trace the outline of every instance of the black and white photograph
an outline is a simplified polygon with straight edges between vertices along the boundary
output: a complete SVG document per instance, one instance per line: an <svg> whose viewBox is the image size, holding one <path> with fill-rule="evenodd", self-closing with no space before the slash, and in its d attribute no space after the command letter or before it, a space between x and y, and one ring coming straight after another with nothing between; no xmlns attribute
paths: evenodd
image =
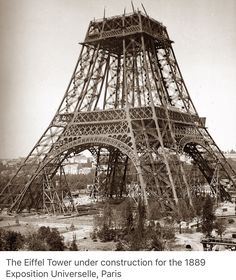
<svg viewBox="0 0 236 280"><path fill-rule="evenodd" d="M0 251L202 251L202 256L208 251L236 251L236 37L236 0L132 0L43 0L0 0ZM108 277L120 277L117 273Z"/></svg>

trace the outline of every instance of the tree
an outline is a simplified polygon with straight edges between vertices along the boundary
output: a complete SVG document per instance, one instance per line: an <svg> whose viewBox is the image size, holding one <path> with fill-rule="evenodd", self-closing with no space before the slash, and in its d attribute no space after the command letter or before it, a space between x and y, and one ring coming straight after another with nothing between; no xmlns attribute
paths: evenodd
<svg viewBox="0 0 236 280"><path fill-rule="evenodd" d="M4 249L4 232L1 228L0 230L0 251L3 251Z"/></svg>
<svg viewBox="0 0 236 280"><path fill-rule="evenodd" d="M140 197L138 204L138 210L137 225L131 235L130 245L130 249L133 251L140 250L144 249L146 246L145 224L146 220L146 211L144 203L142 199Z"/></svg>
<svg viewBox="0 0 236 280"><path fill-rule="evenodd" d="M201 216L202 218L202 214L204 202L205 201L203 197L199 195L200 196L194 196L193 199L193 205L195 212L196 216L200 218Z"/></svg>
<svg viewBox="0 0 236 280"><path fill-rule="evenodd" d="M70 246L69 250L72 251L78 251L78 247L75 240L73 240Z"/></svg>
<svg viewBox="0 0 236 280"><path fill-rule="evenodd" d="M70 187L71 190L75 190L82 189L86 188L88 184L92 184L94 180L94 172L93 170L88 174L67 174L66 177L67 182Z"/></svg>
<svg viewBox="0 0 236 280"><path fill-rule="evenodd" d="M176 213L176 216L178 220L182 220L186 221L191 220L194 216L194 211L191 205L188 205L184 199L179 199L178 208L178 213Z"/></svg>
<svg viewBox="0 0 236 280"><path fill-rule="evenodd" d="M38 238L44 240L46 240L47 236L49 235L51 231L49 227L41 226L38 230L37 235L38 233Z"/></svg>
<svg viewBox="0 0 236 280"><path fill-rule="evenodd" d="M76 236L77 235L73 234L73 239L69 248L70 251L78 251L78 247L76 241Z"/></svg>
<svg viewBox="0 0 236 280"><path fill-rule="evenodd" d="M152 236L151 243L151 250L158 251L164 251L165 247L165 245L162 239L156 234Z"/></svg>
<svg viewBox="0 0 236 280"><path fill-rule="evenodd" d="M106 203L104 207L103 218L103 223L105 226L106 224L108 228L111 228L112 227L113 219L113 212L111 207L109 203L107 203L107 205Z"/></svg>
<svg viewBox="0 0 236 280"><path fill-rule="evenodd" d="M25 240L22 234L17 232L11 231L5 231L7 232L3 233L3 250L8 251L17 251L22 248L23 248Z"/></svg>
<svg viewBox="0 0 236 280"><path fill-rule="evenodd" d="M64 241L63 236L60 235L57 229L53 228L50 232L48 236L46 237L46 241L48 246L48 250L51 251L63 251L65 246L64 245Z"/></svg>
<svg viewBox="0 0 236 280"><path fill-rule="evenodd" d="M40 235L37 233L33 233L29 235L27 239L27 246L28 250L33 251L46 251L47 249L47 245L45 239L44 241L45 237L44 239L40 238Z"/></svg>
<svg viewBox="0 0 236 280"><path fill-rule="evenodd" d="M214 227L214 223L215 217L213 209L213 203L212 198L208 195L207 195L204 202L203 206L202 217L202 232L207 236L211 236L211 233Z"/></svg>
<svg viewBox="0 0 236 280"><path fill-rule="evenodd" d="M116 229L114 229L114 214L111 207L109 203L106 203L104 206L103 212L102 216L98 217L98 215L95 220L95 228L93 234L94 239L96 239L96 235L102 242L106 242L114 240L116 236Z"/></svg>
<svg viewBox="0 0 236 280"><path fill-rule="evenodd" d="M28 248L29 250L38 251L63 251L65 246L64 247L64 243L63 236L61 236L57 229L51 229L48 227L43 226L38 229L37 233L34 233L28 236L27 240Z"/></svg>
<svg viewBox="0 0 236 280"><path fill-rule="evenodd" d="M197 221L197 228L199 231L199 225L202 218L203 207L204 201L203 197L199 195L200 196L194 196L193 199L193 206Z"/></svg>
<svg viewBox="0 0 236 280"><path fill-rule="evenodd" d="M214 229L215 228L218 235L222 238L222 234L225 232L226 228L226 221L223 219L220 219L216 220L216 221L214 225Z"/></svg>
<svg viewBox="0 0 236 280"><path fill-rule="evenodd" d="M144 203L144 202L140 197L138 205L138 223L137 227L138 233L139 233L141 238L144 236L145 228L146 215L146 211Z"/></svg>
<svg viewBox="0 0 236 280"><path fill-rule="evenodd" d="M124 210L125 210L123 214L124 216L124 227L128 234L134 229L134 218L133 213L132 204L130 200L128 200Z"/></svg>

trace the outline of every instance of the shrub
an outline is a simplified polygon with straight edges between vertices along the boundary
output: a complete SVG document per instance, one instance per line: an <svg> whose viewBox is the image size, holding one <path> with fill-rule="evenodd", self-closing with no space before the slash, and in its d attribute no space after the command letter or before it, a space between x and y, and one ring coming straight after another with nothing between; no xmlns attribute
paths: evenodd
<svg viewBox="0 0 236 280"><path fill-rule="evenodd" d="M103 242L108 242L114 240L116 235L116 231L113 229L109 228L107 224L104 224L102 227L97 233L98 238Z"/></svg>
<svg viewBox="0 0 236 280"><path fill-rule="evenodd" d="M78 251L78 247L76 241L76 236L74 233L73 237L73 241L72 241L70 246L69 249L71 251Z"/></svg>
<svg viewBox="0 0 236 280"><path fill-rule="evenodd" d="M37 232L29 235L28 236L26 241L28 250L37 251L63 251L65 247L64 243L63 236L61 236L57 229L51 229L48 227L43 226L39 228Z"/></svg>
<svg viewBox="0 0 236 280"><path fill-rule="evenodd" d="M29 235L27 239L28 250L33 251L46 251L47 249L47 245L45 241L41 238L40 238L38 233L33 233Z"/></svg>
<svg viewBox="0 0 236 280"><path fill-rule="evenodd" d="M228 223L231 224L235 223L234 222L234 219L230 218L229 220L228 218Z"/></svg>
<svg viewBox="0 0 236 280"><path fill-rule="evenodd" d="M51 251L63 251L65 246L64 245L64 240L63 236L60 235L57 229L53 228L50 232L48 236L46 237L46 241L48 246L48 250Z"/></svg>
<svg viewBox="0 0 236 280"><path fill-rule="evenodd" d="M214 227L216 230L217 233L221 238L226 229L226 223L225 219L219 219L214 223Z"/></svg>
<svg viewBox="0 0 236 280"><path fill-rule="evenodd" d="M25 240L24 236L20 233L12 231L6 231L2 230L0 233L0 250L3 251L17 251L23 248L25 241Z"/></svg>

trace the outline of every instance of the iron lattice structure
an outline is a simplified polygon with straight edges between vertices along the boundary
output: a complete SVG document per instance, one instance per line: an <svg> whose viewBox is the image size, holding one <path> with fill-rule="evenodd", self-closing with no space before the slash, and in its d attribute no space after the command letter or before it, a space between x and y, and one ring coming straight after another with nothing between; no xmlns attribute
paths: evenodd
<svg viewBox="0 0 236 280"><path fill-rule="evenodd" d="M88 28L82 48L71 79L61 103L53 119L48 127L15 174L0 194L1 208L7 207L11 211L20 211L25 208L46 208L50 211L62 212L69 211L62 200L64 196L70 197L70 191L55 184L50 183L66 158L72 154L77 154L86 149L90 150L99 161L101 148L106 148L109 153L109 163L106 173L106 188L113 188L116 168L123 174L120 178L120 184L124 187L128 161L132 163L137 173L137 181L146 203L149 196L154 195L160 204L160 209L175 209L181 199L185 200L192 204L191 191L183 166L182 155L188 155L198 167L215 193L223 199L231 199L225 181L230 188L235 187L234 178L235 174L205 127L205 120L199 116L190 97L179 68L166 27L157 21L139 11L134 11L134 13L91 21ZM216 169L218 176L215 180Z"/></svg>

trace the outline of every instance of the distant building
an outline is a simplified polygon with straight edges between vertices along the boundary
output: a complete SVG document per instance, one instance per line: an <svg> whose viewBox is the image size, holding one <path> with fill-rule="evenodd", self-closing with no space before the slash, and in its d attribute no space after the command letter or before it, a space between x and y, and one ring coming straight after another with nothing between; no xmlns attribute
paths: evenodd
<svg viewBox="0 0 236 280"><path fill-rule="evenodd" d="M4 159L5 160L1 160L2 165L7 166L8 161Z"/></svg>
<svg viewBox="0 0 236 280"><path fill-rule="evenodd" d="M79 154L67 160L68 161L64 163L64 170L66 174L83 174L85 175L90 173L94 165L94 158L92 157L87 157L86 155L80 154Z"/></svg>
<svg viewBox="0 0 236 280"><path fill-rule="evenodd" d="M225 153L224 156L229 159L229 158L235 161L236 161L236 153Z"/></svg>
<svg viewBox="0 0 236 280"><path fill-rule="evenodd" d="M77 163L70 163L72 164L68 164L64 166L64 172L67 174L78 174L79 172L79 168Z"/></svg>
<svg viewBox="0 0 236 280"><path fill-rule="evenodd" d="M79 174L87 175L88 174L92 171L92 168L88 167L84 167L86 168L80 168L79 170Z"/></svg>

